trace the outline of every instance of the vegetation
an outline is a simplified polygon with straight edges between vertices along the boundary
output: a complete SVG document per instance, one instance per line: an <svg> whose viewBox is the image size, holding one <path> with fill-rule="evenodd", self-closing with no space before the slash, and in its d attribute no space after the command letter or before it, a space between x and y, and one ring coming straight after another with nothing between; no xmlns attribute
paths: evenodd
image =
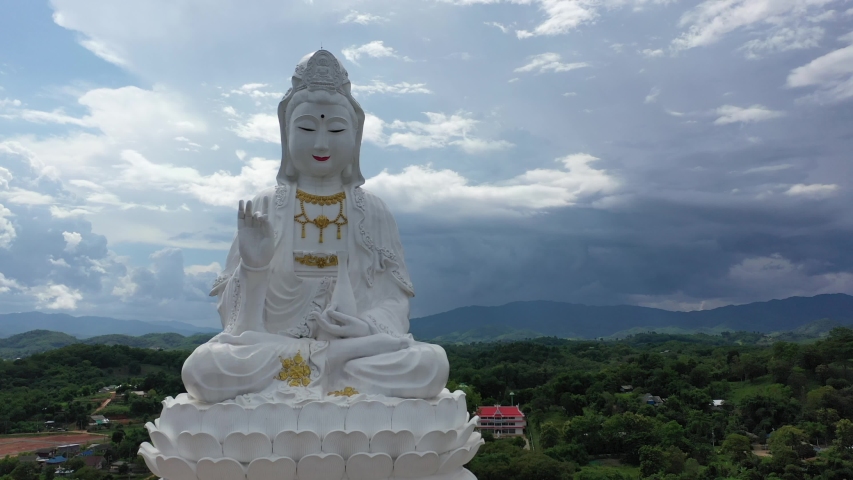
<svg viewBox="0 0 853 480"><path fill-rule="evenodd" d="M520 403L528 421L532 449L525 451L523 443L507 439L489 441L468 467L481 479L612 479L632 478L667 479L832 479L853 478L853 369L848 363L853 357L853 330L835 327L824 339L805 344L778 341L769 346L765 335L745 332L704 335L637 334L617 342L570 341L547 337L518 343L455 345L444 346L451 360L451 387L460 386L482 405ZM643 402L645 393L665 398L664 403L654 406ZM721 406L714 406L713 400L725 400Z"/></svg>
<svg viewBox="0 0 853 480"><path fill-rule="evenodd" d="M803 344L781 341L767 345L767 335L745 332L716 334L636 334L619 341L573 341L546 337L509 343L481 343L445 346L452 367L449 388L466 390L470 408L480 405L519 403L528 420L527 438L495 439L491 437L468 467L480 480L719 479L853 479L853 355L853 330L835 327L825 338ZM76 458L63 465L74 470L73 478L101 480L145 469L135 454L140 443L149 439L142 424L158 416L162 398L183 392L179 370L190 350L165 350L75 343L62 348L12 361L0 361L0 433L18 434L43 430L45 421L53 420L70 429L86 429L92 412L110 395L99 391L106 385L119 385L116 399L99 412L117 420L104 431L109 461L124 459L129 465L110 474L83 466ZM0 480L52 479L55 471L9 458L0 461ZM643 400L647 393L666 400L652 406ZM146 396L130 394L141 389ZM712 400L725 400L717 407Z"/></svg>

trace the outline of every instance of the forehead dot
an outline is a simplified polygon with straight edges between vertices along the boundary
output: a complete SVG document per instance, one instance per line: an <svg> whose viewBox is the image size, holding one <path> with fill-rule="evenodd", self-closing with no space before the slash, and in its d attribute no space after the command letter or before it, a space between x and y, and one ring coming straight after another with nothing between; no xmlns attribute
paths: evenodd
<svg viewBox="0 0 853 480"><path fill-rule="evenodd" d="M325 118L325 115L323 114L321 114L321 119Z"/></svg>

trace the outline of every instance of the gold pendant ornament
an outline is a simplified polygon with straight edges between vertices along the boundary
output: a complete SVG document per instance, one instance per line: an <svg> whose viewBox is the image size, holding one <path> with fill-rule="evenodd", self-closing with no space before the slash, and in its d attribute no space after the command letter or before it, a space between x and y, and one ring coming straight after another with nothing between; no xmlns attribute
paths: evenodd
<svg viewBox="0 0 853 480"><path fill-rule="evenodd" d="M323 237L324 229L331 225L337 225L337 239L341 239L341 227L347 224L348 220L344 214L344 200L346 197L345 192L341 192L328 196L321 196L310 194L301 190L297 190L296 197L300 202L300 214L294 216L294 220L302 226L301 237L305 239L306 235L305 226L310 223L314 225L320 230L319 243L323 243ZM309 218L305 210L305 202L311 204L325 206L339 204L339 211L337 217L333 220L322 214L313 219Z"/></svg>
<svg viewBox="0 0 853 480"><path fill-rule="evenodd" d="M321 269L326 267L337 266L338 264L338 259L337 255L320 255L306 254L304 255L295 256L294 260L303 265L310 266L314 266Z"/></svg>

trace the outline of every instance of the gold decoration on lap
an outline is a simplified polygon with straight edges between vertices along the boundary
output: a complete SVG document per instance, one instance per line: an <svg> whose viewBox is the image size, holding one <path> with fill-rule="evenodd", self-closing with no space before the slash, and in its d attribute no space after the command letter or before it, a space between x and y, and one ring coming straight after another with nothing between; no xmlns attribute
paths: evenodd
<svg viewBox="0 0 853 480"><path fill-rule="evenodd" d="M328 196L321 196L310 194L301 190L297 190L296 197L300 203L300 214L294 216L294 220L302 226L301 235L304 239L306 235L305 226L310 223L314 225L320 230L319 243L323 243L323 237L324 229L331 225L337 225L337 239L341 239L341 227L347 224L348 220L344 214L344 200L346 196L345 192L341 192ZM305 202L316 205L325 206L339 204L339 210L338 214L333 221L322 214L313 219L309 218L305 210Z"/></svg>
<svg viewBox="0 0 853 480"><path fill-rule="evenodd" d="M321 269L326 267L337 266L338 264L338 259L337 255L324 255L305 254L293 257L295 261L303 265L316 267Z"/></svg>
<svg viewBox="0 0 853 480"><path fill-rule="evenodd" d="M282 368L279 374L275 378L278 380L287 382L290 387L309 386L311 372L310 368L301 355L299 350L295 356L288 358L284 358L280 357Z"/></svg>
<svg viewBox="0 0 853 480"><path fill-rule="evenodd" d="M335 391L328 393L328 396L337 396L335 397L345 396L349 397L360 393L352 387L347 386L342 390Z"/></svg>

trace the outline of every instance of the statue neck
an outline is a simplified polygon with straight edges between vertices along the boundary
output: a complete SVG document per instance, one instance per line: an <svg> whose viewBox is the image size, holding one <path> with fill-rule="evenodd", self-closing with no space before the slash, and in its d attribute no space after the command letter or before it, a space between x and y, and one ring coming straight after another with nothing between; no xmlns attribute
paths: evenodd
<svg viewBox="0 0 853 480"><path fill-rule="evenodd" d="M325 196L334 194L345 190L339 175L328 177L313 177L300 174L297 179L297 188L308 193L321 196Z"/></svg>

